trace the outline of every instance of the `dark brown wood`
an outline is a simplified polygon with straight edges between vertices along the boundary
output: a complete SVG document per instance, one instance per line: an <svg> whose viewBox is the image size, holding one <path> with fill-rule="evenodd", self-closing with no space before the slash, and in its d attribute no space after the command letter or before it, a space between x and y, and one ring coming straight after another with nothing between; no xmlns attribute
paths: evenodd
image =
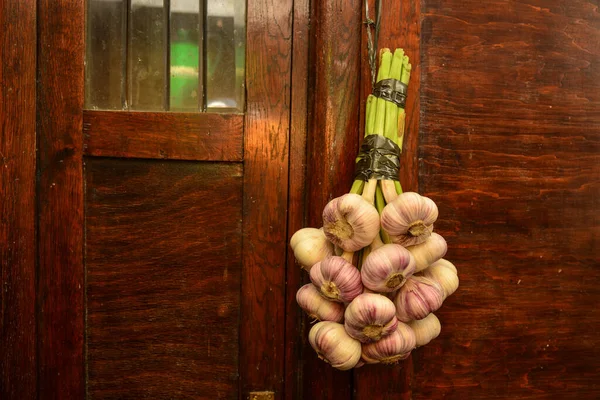
<svg viewBox="0 0 600 400"><path fill-rule="evenodd" d="M412 70L406 105L406 128L401 163L400 180L404 191L418 191L418 143L419 125L420 55L420 27L421 17L419 1L400 1L396 2L383 2L378 45L380 49L386 47L392 51L396 48L403 48L410 59ZM369 366L355 370L354 378L354 396L356 400L397 399L411 399L412 360L410 358L393 366ZM371 92L371 78L367 50L367 38L366 29L363 29L362 39L361 74L361 134L364 135L364 111L366 98ZM375 1L370 1L370 17L375 19Z"/></svg>
<svg viewBox="0 0 600 400"><path fill-rule="evenodd" d="M457 265L462 285L438 313L443 329L438 339L414 353L414 399L596 399L600 397L600 316L598 312L600 270L598 202L600 195L600 44L600 22L595 1L506 1L425 0L422 39L423 64L420 189L438 203L441 214L435 229L447 238L449 248L447 257Z"/></svg>
<svg viewBox="0 0 600 400"><path fill-rule="evenodd" d="M243 251L244 267L242 275L242 314L240 336L240 358L241 396L245 399L250 391L273 391L276 399L283 399L285 362L285 311L287 231L286 227L288 191L290 100L292 43L292 22L293 0L275 2L264 0L250 0L248 4L247 23L246 65L247 109L245 122L244 153L244 247Z"/></svg>
<svg viewBox="0 0 600 400"><path fill-rule="evenodd" d="M87 324L86 328L88 391L89 398L141 398L238 399L238 326L240 305L242 164L236 164L135 160L86 159L86 248Z"/></svg>
<svg viewBox="0 0 600 400"><path fill-rule="evenodd" d="M37 376L36 353L35 298L36 262L35 209L36 132L35 128L36 112L35 100L36 90L36 52L35 1L10 0L0 3L0 24L3 28L0 43L1 62L0 67L0 262L0 398L8 400L17 399L32 399L36 397Z"/></svg>
<svg viewBox="0 0 600 400"><path fill-rule="evenodd" d="M80 399L84 397L83 333L84 327L83 223L82 134L82 120L84 72L84 2L40 0L37 4L38 18L38 105L39 165L38 206L39 218L38 333L39 379L39 399Z"/></svg>
<svg viewBox="0 0 600 400"><path fill-rule="evenodd" d="M87 110L84 113L84 150L86 155L132 158L171 159L212 161L241 161L243 154L243 115L233 114L153 112L99 111Z"/></svg>
<svg viewBox="0 0 600 400"><path fill-rule="evenodd" d="M291 106L290 136L288 202L288 243L294 233L305 226L306 190L306 167L307 115L309 35L310 5L309 0L295 0L294 5L292 71ZM296 263L293 252L288 246L286 281L286 332L285 349L286 353L285 372L285 400L303 400L302 387L303 368L302 349L306 345L307 333L303 312L296 303L296 293L299 288L308 278L301 268Z"/></svg>
<svg viewBox="0 0 600 400"><path fill-rule="evenodd" d="M310 101L311 109L310 129L308 140L308 168L307 181L308 193L307 204L308 226L317 227L322 226L322 210L328 201L349 191L353 179L354 163L358 148L359 136L359 106L361 11L362 1L355 0L343 2L326 0L313 3L313 27L311 37L314 41L310 65L315 66L311 71L313 80L310 86L314 88ZM308 399L348 399L352 396L351 372L341 372L336 370L318 358L308 343L306 336L309 332L303 332L305 343L304 349L303 396Z"/></svg>

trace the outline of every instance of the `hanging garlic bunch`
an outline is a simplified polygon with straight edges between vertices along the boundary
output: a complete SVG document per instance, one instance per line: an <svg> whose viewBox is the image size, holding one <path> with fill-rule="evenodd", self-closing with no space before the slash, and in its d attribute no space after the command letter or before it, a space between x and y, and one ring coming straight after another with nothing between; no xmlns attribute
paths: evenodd
<svg viewBox="0 0 600 400"><path fill-rule="evenodd" d="M459 280L455 266L444 258L448 248L445 239L433 230L438 217L438 208L433 200L414 192L403 192L398 179L405 120L404 103L411 67L402 48L392 53L386 48L380 52L379 72L373 94L366 99L365 136L356 160L355 180L349 193L333 199L323 208L321 229L303 228L291 236L290 245L299 265L308 272L311 282L299 288L296 299L301 308L317 323L309 330L309 342L320 358L342 371L368 364L393 364L407 358L415 347L426 345L441 333L441 323L433 313L441 307L445 299L458 289Z"/></svg>

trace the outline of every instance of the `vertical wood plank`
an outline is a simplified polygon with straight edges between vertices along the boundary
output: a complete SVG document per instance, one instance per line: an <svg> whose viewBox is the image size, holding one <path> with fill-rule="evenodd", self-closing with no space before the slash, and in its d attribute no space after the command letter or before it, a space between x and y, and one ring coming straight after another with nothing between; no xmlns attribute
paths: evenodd
<svg viewBox="0 0 600 400"><path fill-rule="evenodd" d="M35 298L35 199L36 133L35 127L36 63L36 31L35 0L8 0L0 3L0 24L3 30L0 48L1 55L0 70L0 281L0 398L9 400L16 399L35 399L37 386L36 355Z"/></svg>
<svg viewBox="0 0 600 400"><path fill-rule="evenodd" d="M290 137L289 168L288 233L288 243L294 233L305 226L306 188L306 161L308 74L309 36L310 5L308 0L294 0L292 73ZM308 277L296 263L292 250L288 248L287 268L286 277L286 335L285 400L299 400L303 399L302 390L302 347L306 342L306 327L303 313L296 303L296 291Z"/></svg>
<svg viewBox="0 0 600 400"><path fill-rule="evenodd" d="M406 105L406 127L403 151L401 158L400 180L404 191L418 191L418 156L420 101L419 97L420 83L420 31L421 17L419 1L384 1L382 5L382 11L378 47L382 48L386 47L394 51L395 48L403 48L410 59L412 70ZM356 370L354 376L354 395L357 400L385 399L390 400L410 399L412 395L410 384L413 372L411 357L396 365L388 366L379 365L368 366ZM361 52L361 119L360 127L363 135L365 118L364 113L366 98L372 92L370 69L368 61L366 29L363 29ZM370 1L369 6L371 20L375 18L375 1Z"/></svg>
<svg viewBox="0 0 600 400"><path fill-rule="evenodd" d="M311 74L314 79L312 83L310 132L308 138L308 176L307 225L313 227L322 227L322 210L329 200L348 192L350 188L354 172L354 162L358 148L359 131L358 126L359 122L361 6L362 1L325 0L313 3L312 18L313 23L311 38L315 41L311 53ZM341 372L320 360L307 342L306 336L309 332L305 332L303 390L304 398L329 400L350 399L352 392L352 372Z"/></svg>
<svg viewBox="0 0 600 400"><path fill-rule="evenodd" d="M39 143L39 278L38 282L39 380L39 399L82 399L84 395L84 370L83 347L84 312L83 233L82 132L83 81L84 61L84 2L39 0L38 5L38 121Z"/></svg>
<svg viewBox="0 0 600 400"><path fill-rule="evenodd" d="M462 285L437 313L442 325L440 337L414 353L414 397L432 399L600 399L600 314L597 306L600 299L600 217L600 18L597 1L581 0L488 0L428 0L423 3L423 86L419 184L424 194L438 202L440 215L435 228L448 242L447 258L456 264Z"/></svg>
<svg viewBox="0 0 600 400"><path fill-rule="evenodd" d="M285 273L287 241L286 219L287 215L291 68L293 0L274 2L266 0L250 0L248 4L247 25L247 106L245 130L244 219L242 290L242 317L240 331L240 352L241 397L246 399L251 391L274 391L276 399L282 399L285 349Z"/></svg>

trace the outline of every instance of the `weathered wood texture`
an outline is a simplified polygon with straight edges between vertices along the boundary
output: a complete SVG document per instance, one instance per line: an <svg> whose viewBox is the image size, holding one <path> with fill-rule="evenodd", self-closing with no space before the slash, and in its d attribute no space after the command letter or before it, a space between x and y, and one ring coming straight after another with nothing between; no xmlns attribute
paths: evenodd
<svg viewBox="0 0 600 400"><path fill-rule="evenodd" d="M307 117L309 33L310 0L294 0L292 71L290 133L288 201L287 228L287 244L295 232L305 226L306 192L306 168ZM296 301L296 292L306 278L305 274L295 261L294 255L288 245L287 256L285 321L286 325L285 368L285 400L299 400L303 399L302 390L303 368L302 351L307 333L304 316Z"/></svg>
<svg viewBox="0 0 600 400"><path fill-rule="evenodd" d="M248 0L246 68L247 105L244 141L244 231L243 250L244 268L242 274L242 316L240 328L240 356L241 396L245 399L250 391L274 391L276 399L283 399L285 362L285 314L287 229L285 221L287 217L291 73L293 0L275 2L264 0Z"/></svg>
<svg viewBox="0 0 600 400"><path fill-rule="evenodd" d="M403 150L401 157L401 166L400 181L405 191L417 191L418 173L417 167L419 126L420 54L420 28L421 18L419 1L401 1L391 2L383 2L378 47L382 48L387 47L393 52L395 48L403 48L408 56L413 67L406 104L406 127ZM410 358L396 365L390 366L378 365L357 369L354 374L354 398L358 400L393 399L411 399L410 380L412 376L412 361ZM361 135L364 135L365 115L364 111L366 98L372 92L371 77L367 49L367 36L365 27L362 34L361 57L361 120L360 125ZM371 20L375 18L375 2L371 0L369 10Z"/></svg>
<svg viewBox="0 0 600 400"><path fill-rule="evenodd" d="M440 218L435 228L448 239L449 249L447 257L457 265L462 285L438 313L443 326L440 338L414 353L413 395L415 399L494 399L596 399L600 397L600 315L597 304L600 299L599 209L600 189L600 18L597 2L578 0L509 1L425 0L423 10L420 174L419 185L422 193L433 198L440 206Z"/></svg>
<svg viewBox="0 0 600 400"><path fill-rule="evenodd" d="M107 399L135 398L238 399L238 329L240 304L242 164L224 164L165 161L92 159L86 160L86 247L87 323L86 329L88 397Z"/></svg>
<svg viewBox="0 0 600 400"><path fill-rule="evenodd" d="M81 399L84 395L83 334L84 320L83 225L82 121L84 70L84 2L40 0L38 4L38 80L37 95L39 151L38 211L39 217L38 328L39 399Z"/></svg>
<svg viewBox="0 0 600 400"><path fill-rule="evenodd" d="M35 398L37 381L35 307L35 266L36 250L35 223L36 113L35 101L36 89L36 50L35 1L10 0L0 3L0 24L3 28L0 43L1 64L0 69L0 267L0 398L10 400Z"/></svg>
<svg viewBox="0 0 600 400"><path fill-rule="evenodd" d="M100 111L85 110L83 126L84 138L84 151L86 155L114 157L219 161L241 161L243 153L243 115L202 113L148 112Z"/></svg>
<svg viewBox="0 0 600 400"><path fill-rule="evenodd" d="M310 117L308 141L307 204L307 226L316 227L322 226L322 210L329 200L347 193L352 183L354 171L354 161L357 153L359 140L359 124L360 60L361 10L362 1L326 0L312 3L312 23L311 38L313 42L311 52L311 78ZM308 342L307 331L303 333L304 346L303 398L310 399L336 400L350 398L352 394L352 372L342 372L335 370L318 358Z"/></svg>

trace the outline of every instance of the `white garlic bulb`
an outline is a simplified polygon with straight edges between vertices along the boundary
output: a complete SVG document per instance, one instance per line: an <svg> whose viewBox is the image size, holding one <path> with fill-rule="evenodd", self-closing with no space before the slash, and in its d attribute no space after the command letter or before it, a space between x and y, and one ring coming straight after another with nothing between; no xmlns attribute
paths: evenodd
<svg viewBox="0 0 600 400"><path fill-rule="evenodd" d="M309 342L320 358L340 370L348 370L353 368L359 363L361 356L361 343L348 335L345 330L343 325L335 322L325 321L316 324L312 327L309 333Z"/></svg>
<svg viewBox="0 0 600 400"><path fill-rule="evenodd" d="M319 321L325 321L342 322L344 318L344 312L345 312L343 304L325 299L313 284L309 283L301 287L296 294L296 300L300 307L312 318Z"/></svg>
<svg viewBox="0 0 600 400"><path fill-rule="evenodd" d="M427 344L434 339L440 334L441 330L441 325L439 319L432 313L423 319L411 321L408 324L412 329L415 335L416 345L417 347L423 346Z"/></svg>
<svg viewBox="0 0 600 400"><path fill-rule="evenodd" d="M361 269L361 277L364 286L373 291L381 293L395 292L405 283L406 279L414 273L416 265L414 258L410 252L402 246L394 244L386 244L371 252L364 260Z"/></svg>
<svg viewBox="0 0 600 400"><path fill-rule="evenodd" d="M344 325L347 332L350 336L364 343L377 341L395 331L397 326L396 309L393 302L386 297L378 294L373 294L363 293L355 298L347 307L344 316Z"/></svg>
<svg viewBox="0 0 600 400"><path fill-rule="evenodd" d="M363 287L358 269L343 258L336 256L332 256L314 265L310 272L310 278L312 282L319 290L322 295L329 300L348 303L363 292Z"/></svg>
<svg viewBox="0 0 600 400"><path fill-rule="evenodd" d="M399 322L395 331L389 335L376 342L362 345L362 359L369 364L379 363L386 364L393 364L408 357L410 353L416 346L416 342L415 335L411 328L406 324Z"/></svg>
<svg viewBox="0 0 600 400"><path fill-rule="evenodd" d="M434 232L425 242L414 246L407 247L407 249L414 257L416 264L416 272L419 272L425 269L430 265L444 256L447 251L447 244L444 238L440 235Z"/></svg>
<svg viewBox="0 0 600 400"><path fill-rule="evenodd" d="M304 228L297 231L292 237L290 241L290 245L294 253L295 258L302 267L308 271L311 269L314 264L334 254L334 247L332 243L328 241L322 229L310 228Z"/></svg>

